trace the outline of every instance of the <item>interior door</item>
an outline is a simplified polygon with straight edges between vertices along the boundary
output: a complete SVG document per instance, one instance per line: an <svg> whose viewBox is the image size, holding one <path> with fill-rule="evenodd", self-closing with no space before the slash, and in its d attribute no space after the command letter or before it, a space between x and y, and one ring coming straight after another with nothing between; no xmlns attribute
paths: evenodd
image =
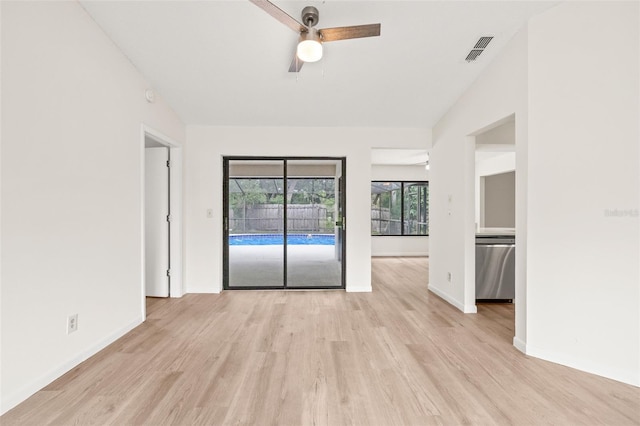
<svg viewBox="0 0 640 426"><path fill-rule="evenodd" d="M168 272L170 268L169 259L169 169L168 165L169 155L169 149L165 147L145 148L145 279L146 295L152 297L169 297L170 276Z"/></svg>

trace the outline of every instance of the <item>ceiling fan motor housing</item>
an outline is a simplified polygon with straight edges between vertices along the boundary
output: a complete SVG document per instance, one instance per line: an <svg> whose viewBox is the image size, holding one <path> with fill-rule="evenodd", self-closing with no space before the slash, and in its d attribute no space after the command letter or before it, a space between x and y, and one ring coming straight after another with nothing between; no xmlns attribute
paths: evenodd
<svg viewBox="0 0 640 426"><path fill-rule="evenodd" d="M318 24L319 18L319 12L317 8L313 6L307 6L302 9L301 16L303 24L310 28Z"/></svg>
<svg viewBox="0 0 640 426"><path fill-rule="evenodd" d="M313 6L307 6L302 9L300 22L268 0L249 0L299 35L299 42L296 48L296 55L289 68L289 72L299 72L304 62L314 62L322 59L322 43L351 39L380 36L381 23L319 29L313 28L319 23L319 10Z"/></svg>

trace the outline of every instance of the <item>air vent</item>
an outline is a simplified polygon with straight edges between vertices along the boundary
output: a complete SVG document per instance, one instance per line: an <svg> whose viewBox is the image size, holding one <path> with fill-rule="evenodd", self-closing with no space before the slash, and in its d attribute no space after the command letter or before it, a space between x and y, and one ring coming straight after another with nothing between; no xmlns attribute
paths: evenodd
<svg viewBox="0 0 640 426"><path fill-rule="evenodd" d="M465 59L468 63L476 60L488 45L494 37L491 36L484 36L480 37L474 46Z"/></svg>
<svg viewBox="0 0 640 426"><path fill-rule="evenodd" d="M485 49L491 41L494 38L491 36L484 36L486 37L481 37L476 44L475 43L474 49Z"/></svg>
<svg viewBox="0 0 640 426"><path fill-rule="evenodd" d="M482 49L474 49L470 51L465 60L468 62L475 61L477 58L483 51Z"/></svg>

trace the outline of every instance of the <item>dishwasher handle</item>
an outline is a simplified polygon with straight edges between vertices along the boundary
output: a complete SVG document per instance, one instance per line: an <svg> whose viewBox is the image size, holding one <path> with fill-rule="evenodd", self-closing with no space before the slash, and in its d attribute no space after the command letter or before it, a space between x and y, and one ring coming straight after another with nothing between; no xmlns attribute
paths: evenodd
<svg viewBox="0 0 640 426"><path fill-rule="evenodd" d="M476 238L476 245L493 246L515 246L515 239L511 238Z"/></svg>

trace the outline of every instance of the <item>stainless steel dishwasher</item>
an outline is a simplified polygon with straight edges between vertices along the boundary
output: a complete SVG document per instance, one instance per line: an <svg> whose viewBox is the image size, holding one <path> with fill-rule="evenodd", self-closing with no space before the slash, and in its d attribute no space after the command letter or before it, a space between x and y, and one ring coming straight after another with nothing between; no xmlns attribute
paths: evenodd
<svg viewBox="0 0 640 426"><path fill-rule="evenodd" d="M515 236L485 235L479 236L476 239L476 300L483 301L499 301L512 302L515 297Z"/></svg>

